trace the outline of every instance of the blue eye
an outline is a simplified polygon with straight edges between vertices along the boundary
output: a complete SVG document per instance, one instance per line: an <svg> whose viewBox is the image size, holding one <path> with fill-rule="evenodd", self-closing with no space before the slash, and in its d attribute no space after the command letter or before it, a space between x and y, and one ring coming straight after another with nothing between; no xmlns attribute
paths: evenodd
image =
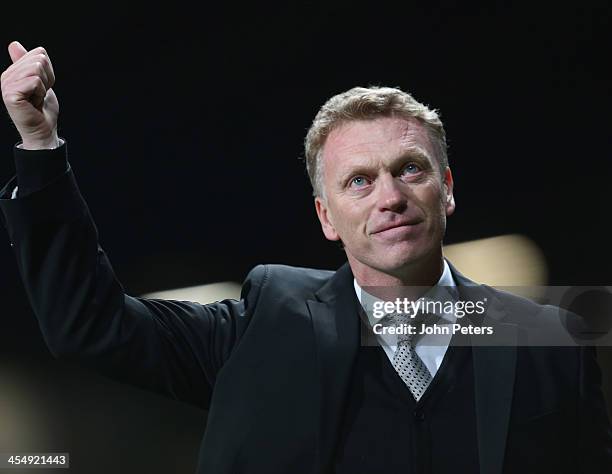
<svg viewBox="0 0 612 474"><path fill-rule="evenodd" d="M361 176L357 176L353 178L352 177L350 185L356 185L354 186L360 187L368 183L365 177Z"/></svg>
<svg viewBox="0 0 612 474"><path fill-rule="evenodd" d="M403 168L405 169L403 171L407 172L410 174L415 174L422 170L421 169L417 164L413 163L409 163Z"/></svg>

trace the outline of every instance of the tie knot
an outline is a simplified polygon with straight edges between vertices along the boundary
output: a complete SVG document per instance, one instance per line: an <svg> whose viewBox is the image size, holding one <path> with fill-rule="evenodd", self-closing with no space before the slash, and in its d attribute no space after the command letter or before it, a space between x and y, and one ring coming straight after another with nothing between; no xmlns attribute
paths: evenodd
<svg viewBox="0 0 612 474"><path fill-rule="evenodd" d="M383 317L380 322L384 325L403 329L397 332L398 344L411 344L416 337L421 334L423 325L434 325L441 317L434 313L427 313L419 312L413 315L409 315L404 313L392 313Z"/></svg>
<svg viewBox="0 0 612 474"><path fill-rule="evenodd" d="M414 325L427 324L431 324L439 320L440 318L436 313L419 312L413 315L409 315L404 313L391 313L385 316L381 319L381 323L389 325L396 325L405 324Z"/></svg>

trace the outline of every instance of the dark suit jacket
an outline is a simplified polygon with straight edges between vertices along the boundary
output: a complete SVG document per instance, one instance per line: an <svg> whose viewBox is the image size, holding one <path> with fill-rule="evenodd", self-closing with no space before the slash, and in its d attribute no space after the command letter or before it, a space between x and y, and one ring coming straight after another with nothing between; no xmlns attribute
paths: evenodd
<svg viewBox="0 0 612 474"><path fill-rule="evenodd" d="M202 305L192 302L143 299L126 295L98 241L97 231L70 169L46 187L24 198L8 200L14 179L0 193L0 204L25 288L48 347L55 356L72 359L114 378L210 409L201 449L198 473L326 473L332 460L352 365L360 343L358 308L350 266L345 265L335 272L275 265L257 265L245 279L240 299ZM481 473L524 472L612 473L612 437L600 386L600 373L591 347L530 347L511 345L504 347L473 347L478 445ZM485 286L476 287L489 301L490 323L510 341L518 340L523 329L514 320L537 320L557 314L553 307L539 305ZM453 269L460 291L476 285Z"/></svg>

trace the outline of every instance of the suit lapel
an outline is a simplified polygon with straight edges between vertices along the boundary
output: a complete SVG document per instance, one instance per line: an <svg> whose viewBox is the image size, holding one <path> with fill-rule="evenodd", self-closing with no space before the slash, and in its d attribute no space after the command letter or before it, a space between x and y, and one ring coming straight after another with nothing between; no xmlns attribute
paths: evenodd
<svg viewBox="0 0 612 474"><path fill-rule="evenodd" d="M317 361L320 379L319 394L320 423L317 456L317 463L322 473L326 470L332 460L333 452L339 433L339 428L354 360L358 349L360 337L358 312L359 304L353 287L353 275L347 262L316 294L316 300L308 300L307 304L311 315L315 338Z"/></svg>
<svg viewBox="0 0 612 474"><path fill-rule="evenodd" d="M473 320L472 325L492 326L500 346L487 346L472 344L476 416L480 469L481 474L502 474L516 369L518 332L516 325L501 322L507 313L502 303L491 290L468 279L457 271L449 262L454 279L457 283L459 292L463 300L481 300L486 297L487 307L484 320Z"/></svg>

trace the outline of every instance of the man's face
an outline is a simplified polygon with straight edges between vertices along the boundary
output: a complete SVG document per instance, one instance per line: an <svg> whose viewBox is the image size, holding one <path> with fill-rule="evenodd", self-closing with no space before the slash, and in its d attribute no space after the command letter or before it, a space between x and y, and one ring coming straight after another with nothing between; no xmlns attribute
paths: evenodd
<svg viewBox="0 0 612 474"><path fill-rule="evenodd" d="M381 117L376 119L349 122L332 131L327 139L322 152L323 178L326 200L316 197L315 202L316 210L325 235L329 240L342 240L353 271L373 270L400 277L411 267L415 268L430 262L440 261L442 241L446 226L446 217L454 211L455 206L452 192L453 182L449 168L442 177L426 128L415 119Z"/></svg>

